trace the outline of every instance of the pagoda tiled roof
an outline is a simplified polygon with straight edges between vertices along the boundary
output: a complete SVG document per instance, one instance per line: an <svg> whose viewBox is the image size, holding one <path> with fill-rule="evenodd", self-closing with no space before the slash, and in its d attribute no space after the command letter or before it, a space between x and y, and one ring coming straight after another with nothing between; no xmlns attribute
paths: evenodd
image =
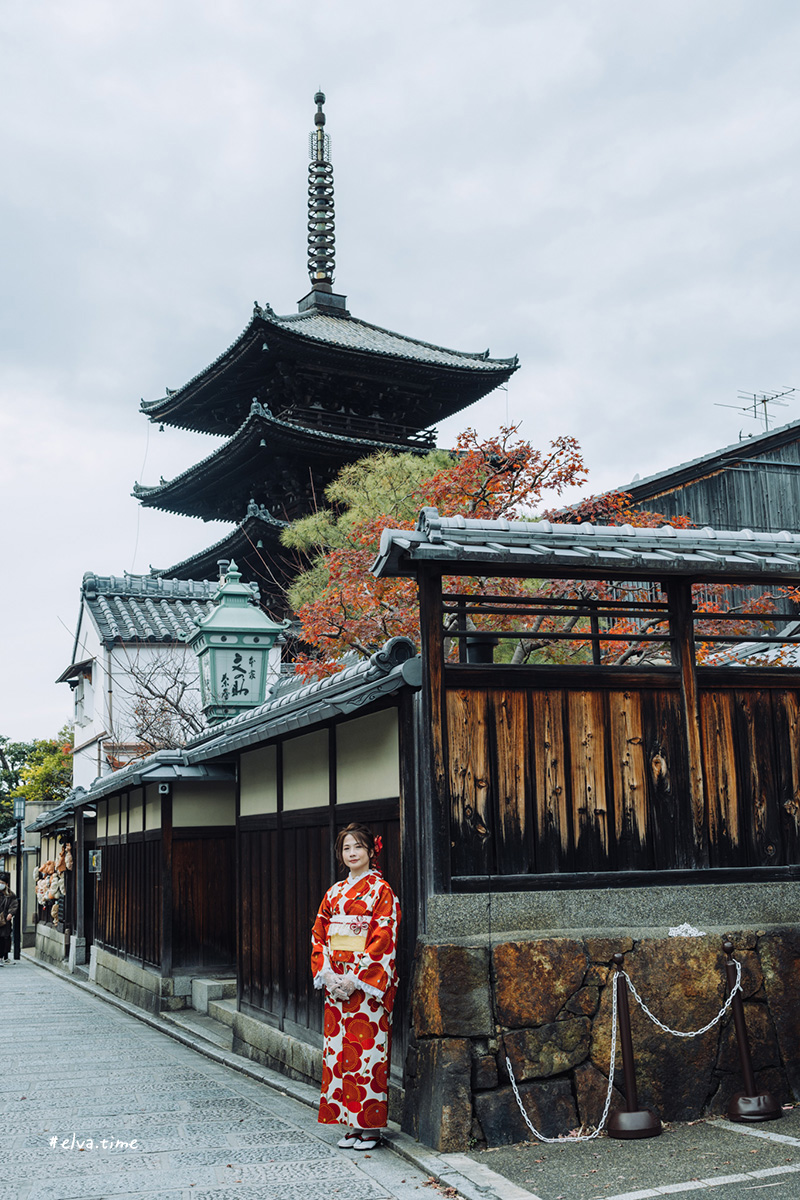
<svg viewBox="0 0 800 1200"><path fill-rule="evenodd" d="M399 334L351 316L338 316L316 310L278 317L268 306L259 312L268 323L310 340L333 346L436 366L456 367L481 372L493 372L503 368L515 368L519 362L516 357L508 359L491 359L488 351L480 353L460 352Z"/></svg>
<svg viewBox="0 0 800 1200"><path fill-rule="evenodd" d="M248 417L233 436L209 455L174 478L154 486L135 484L132 495L146 506L211 520L237 521L251 494L269 509L279 511L286 503L285 472L296 465L299 482L307 488L310 467L316 467L315 486L325 486L342 465L378 451L408 451L407 445L361 437L353 437L305 427L276 418L262 405L253 400ZM299 510L288 514L290 518L301 514Z"/></svg>
<svg viewBox="0 0 800 1200"><path fill-rule="evenodd" d="M182 427L227 434L235 430L253 396L264 399L273 386L282 387L287 360L305 365L317 373L331 370L339 387L343 380L355 381L369 408L374 407L374 395L390 383L402 392L407 388L411 410L393 414L399 422L420 430L461 410L507 380L518 367L518 358L492 359L487 351L479 353L461 352L402 335L351 316L346 310L324 311L314 308L294 314L278 315L268 306L255 305L253 316L239 337L209 365L179 388L153 401L142 401L141 409L150 419Z"/></svg>
<svg viewBox="0 0 800 1200"><path fill-rule="evenodd" d="M200 581L129 575L105 577L87 573L83 576L82 597L93 618L103 643L109 646L116 644L163 644L183 641L186 634L195 631L195 619L206 615L212 607L212 599L219 586L219 580Z"/></svg>
<svg viewBox="0 0 800 1200"><path fill-rule="evenodd" d="M288 522L276 518L265 508L252 504L244 518L218 541L202 551L162 571L155 571L156 575L184 579L204 578L209 571L216 571L219 559L234 559L244 575L248 574L245 564L249 559L259 557L258 541L263 543L264 558L280 548L280 536L283 529L287 527ZM274 573L274 564L270 559L269 568ZM266 574L267 567L264 563L262 574Z"/></svg>

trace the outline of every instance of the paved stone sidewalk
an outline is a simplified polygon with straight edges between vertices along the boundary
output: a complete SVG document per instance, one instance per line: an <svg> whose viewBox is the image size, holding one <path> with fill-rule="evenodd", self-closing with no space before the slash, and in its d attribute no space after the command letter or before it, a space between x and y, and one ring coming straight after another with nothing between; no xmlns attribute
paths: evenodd
<svg viewBox="0 0 800 1200"><path fill-rule="evenodd" d="M308 1106L199 1053L24 958L0 969L0 1010L4 1016L0 1070L6 1085L0 1098L0 1200L216 1200L435 1200L438 1192L425 1182L430 1176L387 1148L368 1156L336 1149L337 1129L318 1126Z"/></svg>
<svg viewBox="0 0 800 1200"><path fill-rule="evenodd" d="M471 1154L466 1157L515 1183L536 1200L647 1200L690 1193L699 1200L747 1200L796 1200L800 1194L800 1107L786 1111L782 1120L747 1126L717 1119L665 1126L661 1137L639 1141L623 1141L602 1137L592 1142L555 1144L523 1143Z"/></svg>

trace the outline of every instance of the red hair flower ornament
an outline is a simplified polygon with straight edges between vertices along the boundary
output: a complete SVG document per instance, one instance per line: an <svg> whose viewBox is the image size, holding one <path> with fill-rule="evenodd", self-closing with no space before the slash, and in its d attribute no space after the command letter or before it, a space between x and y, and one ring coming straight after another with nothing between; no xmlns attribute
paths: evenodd
<svg viewBox="0 0 800 1200"><path fill-rule="evenodd" d="M380 854L383 848L383 838L379 835L374 838L374 850L376 856Z"/></svg>

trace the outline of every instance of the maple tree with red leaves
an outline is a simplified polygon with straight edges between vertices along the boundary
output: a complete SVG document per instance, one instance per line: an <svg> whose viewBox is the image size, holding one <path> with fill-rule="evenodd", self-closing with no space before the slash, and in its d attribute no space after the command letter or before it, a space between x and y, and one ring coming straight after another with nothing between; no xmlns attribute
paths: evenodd
<svg viewBox="0 0 800 1200"><path fill-rule="evenodd" d="M502 427L495 438L480 440L472 428L461 434L453 452L435 450L426 455L380 453L345 467L325 492L330 507L294 522L284 534L284 544L301 553L305 563L288 594L301 626L301 639L311 650L298 655L297 670L305 678L317 678L340 671L347 650L366 657L382 647L389 638L403 634L419 645L419 619L416 581L409 579L376 579L369 570L377 555L383 529L412 529L422 507L435 507L441 515L486 519L538 519L535 512L545 493L560 495L566 487L583 484L588 476L578 442L572 437L557 438L544 453L517 436L517 426ZM540 663L598 662L608 665L657 665L669 660L668 627L663 594L649 586L598 581L491 579L461 577L443 580L444 590L475 599L466 623L469 631L508 634L497 660ZM566 509L548 509L540 516L557 523L691 527L689 517L666 518L662 513L635 510L631 495L619 490L589 497ZM720 653L719 642L701 640L723 633L740 638L753 634L750 622L712 622L712 614L731 614L736 608L729 588L710 584L702 592L702 609L710 618L697 624L699 662ZM767 615L774 610L774 595L741 598L739 612ZM481 615L479 598L488 591L501 603L507 600L507 611ZM536 614L524 636L519 636L520 618L529 604ZM457 639L447 641L449 657L458 656ZM451 605L448 628L454 632L457 618Z"/></svg>
<svg viewBox="0 0 800 1200"><path fill-rule="evenodd" d="M334 673L342 668L341 655L350 649L367 657L393 636L404 635L419 643L419 626L416 582L405 579L375 579L368 571L377 554L384 528L413 528L422 507L435 507L443 516L461 514L474 518L512 520L531 515L545 492L561 494L566 487L584 483L587 475L578 440L567 436L555 439L544 452L517 436L517 426L501 427L496 437L480 440L472 428L460 434L453 452L435 450L426 455L380 453L345 467L325 492L331 507L294 522L284 534L284 544L301 552L309 563L290 588L289 598L301 624L301 638L313 651L298 657L297 670L308 677Z"/></svg>

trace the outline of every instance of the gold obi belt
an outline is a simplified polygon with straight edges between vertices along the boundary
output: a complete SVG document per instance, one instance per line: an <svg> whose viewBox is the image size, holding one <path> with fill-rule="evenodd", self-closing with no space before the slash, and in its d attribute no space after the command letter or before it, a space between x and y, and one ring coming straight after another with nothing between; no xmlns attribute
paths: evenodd
<svg viewBox="0 0 800 1200"><path fill-rule="evenodd" d="M342 951L354 953L363 952L366 946L366 935L340 934L333 934L329 936L329 948L333 951Z"/></svg>

